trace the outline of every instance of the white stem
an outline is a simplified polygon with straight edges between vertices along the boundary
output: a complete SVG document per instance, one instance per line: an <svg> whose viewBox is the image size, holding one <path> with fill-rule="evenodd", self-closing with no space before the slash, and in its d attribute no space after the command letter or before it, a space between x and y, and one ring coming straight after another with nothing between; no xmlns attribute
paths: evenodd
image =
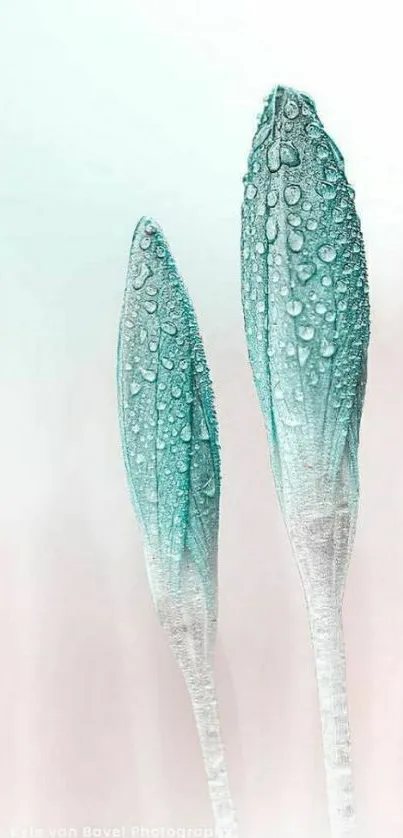
<svg viewBox="0 0 403 838"><path fill-rule="evenodd" d="M353 835L355 831L354 797L346 684L346 668L342 626L341 609L324 606L323 611L316 613L312 609L310 615L310 627L315 659L322 729L324 760L326 776L329 814L332 838L346 838Z"/></svg>
<svg viewBox="0 0 403 838"><path fill-rule="evenodd" d="M209 663L205 662L203 667L197 671L192 667L182 670L187 684L199 737L208 783L210 798L214 815L217 838L236 838L238 832L235 811L230 791L224 750L221 737L219 716L213 672Z"/></svg>
<svg viewBox="0 0 403 838"><path fill-rule="evenodd" d="M347 698L346 670L341 611L344 586L350 555L356 517L349 509L347 504L340 502L337 508L330 513L319 515L313 511L290 521L289 531L306 596L315 661L319 699L328 800L328 808L332 838L347 838L355 834L355 817L351 753Z"/></svg>
<svg viewBox="0 0 403 838"><path fill-rule="evenodd" d="M200 743L214 817L216 838L237 838L238 834L236 816L230 790L224 750L221 737L219 716L212 663L216 630L216 612L207 608L199 577L193 568L189 567L183 575L183 594L179 601L166 594L155 570L151 580L157 612L161 623L167 634L172 651L183 674L190 697Z"/></svg>

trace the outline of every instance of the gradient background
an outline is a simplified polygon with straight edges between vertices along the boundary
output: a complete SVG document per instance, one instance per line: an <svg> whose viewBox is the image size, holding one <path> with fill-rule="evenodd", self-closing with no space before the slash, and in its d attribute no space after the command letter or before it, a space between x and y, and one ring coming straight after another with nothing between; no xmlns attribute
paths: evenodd
<svg viewBox="0 0 403 838"><path fill-rule="evenodd" d="M223 472L220 565L221 589L217 673L223 732L243 838L324 838L327 828L316 686L303 597L274 493L263 426L246 358L239 288L239 252L241 180L262 99L275 83L291 84L313 95L325 124L345 154L366 238L372 302L372 343L361 451L362 495L358 531L345 599L345 625L358 813L364 838L401 838L403 830L403 451L402 438L403 194L401 29L395 0L374 4L342 0L337 5L317 0L270 2L82 0L16 0L2 4L0 15L1 158L1 370L0 801L0 831L25 826L51 828L92 826L207 827L212 823L200 754L185 689L154 615L144 570L140 537L127 492L116 417L115 358L117 328L131 234L140 214L154 214L165 230L196 307L215 384L221 429Z"/></svg>

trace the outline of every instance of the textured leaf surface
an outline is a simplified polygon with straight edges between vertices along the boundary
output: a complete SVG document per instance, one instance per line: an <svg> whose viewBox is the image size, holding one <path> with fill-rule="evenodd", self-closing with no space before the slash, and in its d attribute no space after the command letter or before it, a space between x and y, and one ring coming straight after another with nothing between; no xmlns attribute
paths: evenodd
<svg viewBox="0 0 403 838"><path fill-rule="evenodd" d="M192 564L200 574L208 604L214 605L216 594L216 572L220 485L220 464L217 427L211 383L194 311L161 229L152 219L142 218L135 231L131 248L120 328L118 356L118 395L123 451L132 499L143 533L149 564L158 563L164 589L179 596L185 571Z"/></svg>
<svg viewBox="0 0 403 838"><path fill-rule="evenodd" d="M255 135L249 157L242 214L242 293L246 333L251 364L269 435L273 468L281 502L286 498L305 503L326 493L330 496L342 471L350 486L351 498L358 493L357 459L358 437L365 385L369 321L368 291L365 259L360 223L355 209L354 194L346 179L342 155L326 132L309 97L287 88L277 87L268 98Z"/></svg>

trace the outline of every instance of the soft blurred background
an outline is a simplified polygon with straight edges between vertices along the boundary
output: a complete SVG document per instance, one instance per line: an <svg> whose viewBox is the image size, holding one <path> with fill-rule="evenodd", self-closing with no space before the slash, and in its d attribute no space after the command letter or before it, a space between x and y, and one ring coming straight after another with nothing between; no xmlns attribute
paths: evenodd
<svg viewBox="0 0 403 838"><path fill-rule="evenodd" d="M348 175L355 186L367 247L372 307L372 346L361 450L362 497L357 537L345 598L345 622L358 815L364 838L401 838L403 827L403 375L403 182L401 66L401 30L398 4L312 0L271 3L260 0L142 0L15 0L0 6L1 305L0 614L0 830L135 826L178 829L212 826L200 754L185 688L153 611L144 570L140 537L127 492L116 417L115 358L117 328L131 234L140 214L153 214L163 226L196 307L215 384L221 429L223 472L220 565L220 619L216 666L223 732L243 838L323 838L328 834L316 688L304 601L274 493L263 426L246 358L239 288L239 253L241 180L262 99L275 83L291 84L313 95L325 124L345 154Z"/></svg>

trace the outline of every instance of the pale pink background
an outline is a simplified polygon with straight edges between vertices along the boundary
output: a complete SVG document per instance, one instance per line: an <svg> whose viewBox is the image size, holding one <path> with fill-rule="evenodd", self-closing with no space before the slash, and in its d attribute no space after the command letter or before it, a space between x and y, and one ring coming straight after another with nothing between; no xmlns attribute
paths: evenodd
<svg viewBox="0 0 403 838"><path fill-rule="evenodd" d="M4 293L0 311L2 381L0 499L0 829L28 827L212 826L200 754L185 688L154 614L146 582L139 532L129 501L120 449L115 400L115 350L118 318L132 228L142 213L154 213L164 227L196 305L214 381L221 430L223 475L220 551L220 614L216 669L223 730L234 797L244 838L324 838L327 832L317 697L304 601L274 493L263 426L246 358L239 290L239 210L242 194L241 177L262 96L277 82L291 83L313 94L323 118L343 150L355 188L367 243L373 322L368 391L362 430L361 461L362 493L357 537L346 591L345 622L358 815L364 838L401 838L403 830L403 469L402 322L403 314L401 96L399 77L401 32L391 0L382 3L382 14L362 3L340 2L330 25L320 0L274 7L258 2L154 3L25 0L12 6L1 27L2 95L2 270Z"/></svg>

